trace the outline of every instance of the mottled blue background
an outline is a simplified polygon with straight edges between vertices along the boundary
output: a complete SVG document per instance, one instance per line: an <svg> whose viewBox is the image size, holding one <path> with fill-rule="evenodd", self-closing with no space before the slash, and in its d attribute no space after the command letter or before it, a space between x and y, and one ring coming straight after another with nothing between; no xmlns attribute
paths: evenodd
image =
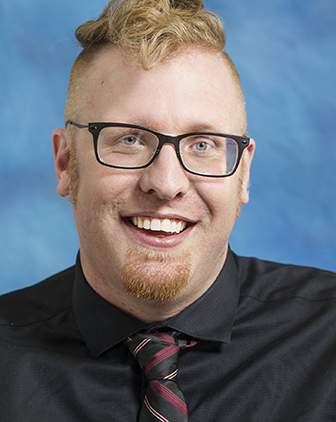
<svg viewBox="0 0 336 422"><path fill-rule="evenodd" d="M336 0L207 0L206 6L220 15L225 23L227 34L227 50L239 68L246 100L249 123L249 135L256 139L257 149L252 169L251 201L245 208L232 236L231 245L237 253L290 263L309 265L336 270L336 187L335 172L336 152L335 131L336 107ZM83 21L97 16L106 3L100 0L0 0L0 125L1 131L0 154L0 293L32 284L74 263L78 242L70 204L57 196L51 144L51 130L63 126L63 112L70 67L79 51L74 41L74 28Z"/></svg>

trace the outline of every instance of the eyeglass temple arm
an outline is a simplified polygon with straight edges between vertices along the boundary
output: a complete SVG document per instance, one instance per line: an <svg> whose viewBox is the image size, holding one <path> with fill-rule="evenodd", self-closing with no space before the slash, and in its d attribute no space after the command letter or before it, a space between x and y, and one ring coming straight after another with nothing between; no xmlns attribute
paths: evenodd
<svg viewBox="0 0 336 422"><path fill-rule="evenodd" d="M66 127L69 123L70 124L79 128L88 128L88 125L84 125L76 123L71 121L67 121L66 123Z"/></svg>

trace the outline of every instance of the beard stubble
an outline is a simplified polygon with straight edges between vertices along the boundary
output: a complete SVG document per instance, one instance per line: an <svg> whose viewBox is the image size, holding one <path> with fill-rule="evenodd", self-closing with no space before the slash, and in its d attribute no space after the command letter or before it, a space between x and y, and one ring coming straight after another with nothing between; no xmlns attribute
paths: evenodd
<svg viewBox="0 0 336 422"><path fill-rule="evenodd" d="M191 273L190 253L174 254L169 252L145 251L133 247L128 253L128 258L124 267L122 277L122 286L125 292L131 295L146 301L162 302L167 302L176 298L189 282Z"/></svg>

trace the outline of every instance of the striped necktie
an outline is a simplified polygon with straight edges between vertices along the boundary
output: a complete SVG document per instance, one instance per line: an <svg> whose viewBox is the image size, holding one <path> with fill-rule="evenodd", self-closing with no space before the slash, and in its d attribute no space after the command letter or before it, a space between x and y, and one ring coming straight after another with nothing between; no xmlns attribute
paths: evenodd
<svg viewBox="0 0 336 422"><path fill-rule="evenodd" d="M139 422L185 422L189 421L187 406L182 392L176 381L176 377L178 370L177 364L179 352L182 348L194 346L197 342L176 338L180 333L174 332L166 333L154 333L150 334L138 333L127 339L126 343L132 353L142 368L148 382L148 386L140 414Z"/></svg>

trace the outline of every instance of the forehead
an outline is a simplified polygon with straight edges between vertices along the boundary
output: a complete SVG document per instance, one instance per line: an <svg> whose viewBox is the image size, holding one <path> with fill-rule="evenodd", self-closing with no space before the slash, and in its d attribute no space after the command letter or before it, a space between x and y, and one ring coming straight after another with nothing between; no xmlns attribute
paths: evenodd
<svg viewBox="0 0 336 422"><path fill-rule="evenodd" d="M87 121L115 121L144 124L147 120L153 126L157 122L163 131L162 122L168 127L176 126L176 130L182 130L183 124L190 126L194 122L198 124L213 126L219 130L230 132L237 132L237 125L241 125L241 102L237 88L230 69L222 52L205 51L199 48L195 48L181 51L164 59L159 65L149 70L144 70L135 59L124 55L115 47L110 47L102 50L95 59L86 82L87 99L83 113Z"/></svg>

